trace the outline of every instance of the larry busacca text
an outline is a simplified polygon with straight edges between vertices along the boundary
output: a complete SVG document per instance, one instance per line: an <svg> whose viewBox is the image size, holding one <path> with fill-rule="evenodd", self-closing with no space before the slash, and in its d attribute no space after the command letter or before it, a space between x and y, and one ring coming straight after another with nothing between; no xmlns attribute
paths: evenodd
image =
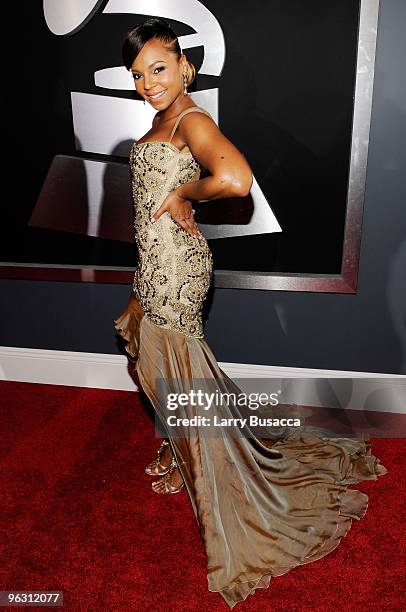
<svg viewBox="0 0 406 612"><path fill-rule="evenodd" d="M247 424L251 427L274 427L278 428L285 427L301 427L301 422L300 418L281 417L282 418L262 418L255 415L251 415L246 418L224 418L214 414L213 418L197 415L190 418L179 418L174 415L166 417L167 424L171 427L177 427L182 426L191 427L207 427L211 426L218 427L237 427L244 428Z"/></svg>

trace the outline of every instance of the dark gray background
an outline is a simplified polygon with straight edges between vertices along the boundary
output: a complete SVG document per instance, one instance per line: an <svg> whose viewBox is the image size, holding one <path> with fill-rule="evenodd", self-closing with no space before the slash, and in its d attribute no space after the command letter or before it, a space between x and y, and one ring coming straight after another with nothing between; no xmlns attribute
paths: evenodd
<svg viewBox="0 0 406 612"><path fill-rule="evenodd" d="M405 56L404 33L406 6L403 0L381 0L379 20L375 78L359 272L358 294L333 294L225 289L215 289L210 297L205 331L207 340L219 361L389 373L406 373L406 331L405 326L406 292L406 226L405 151L404 138L406 107L406 94L401 64ZM115 334L113 321L126 305L131 286L101 284L0 279L2 294L0 313L2 321L0 343L4 346L12 346L115 354L123 349Z"/></svg>

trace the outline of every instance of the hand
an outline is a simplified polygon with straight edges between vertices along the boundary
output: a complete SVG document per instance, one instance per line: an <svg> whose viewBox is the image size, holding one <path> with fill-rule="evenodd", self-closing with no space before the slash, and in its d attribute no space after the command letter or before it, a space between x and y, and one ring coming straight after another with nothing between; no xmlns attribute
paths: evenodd
<svg viewBox="0 0 406 612"><path fill-rule="evenodd" d="M169 212L173 220L186 230L190 235L196 238L201 238L203 237L194 219L194 211L190 200L185 199L179 196L175 190L169 193L157 211L151 216L151 222L157 221L164 212Z"/></svg>

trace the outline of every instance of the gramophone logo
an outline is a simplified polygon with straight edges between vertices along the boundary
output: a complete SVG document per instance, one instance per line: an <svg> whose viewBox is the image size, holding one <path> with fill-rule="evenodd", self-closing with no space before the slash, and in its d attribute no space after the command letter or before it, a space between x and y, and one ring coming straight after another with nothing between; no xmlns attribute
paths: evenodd
<svg viewBox="0 0 406 612"><path fill-rule="evenodd" d="M131 211L132 207L128 164L108 161L111 155L127 157L131 144L149 130L155 110L141 101L128 98L72 91L71 96L73 126L77 151L106 155L105 162L60 155L55 156L45 181L30 221L32 225L112 239L133 242ZM203 48L205 54L198 74L220 76L225 62L225 42L222 30L214 15L198 0L109 0L102 12L106 14L131 14L135 16L134 23L141 22L140 16L154 15L188 24L196 33L178 37L183 51L198 46ZM216 208L211 206L203 224L197 219L201 230L207 239L277 232L282 231L266 199L254 177L250 195L251 209L249 217L237 214L246 206L234 206L232 223L216 222ZM44 0L43 5L45 21L53 36L72 36L84 29L106 0ZM123 65L99 70L93 74L96 87L121 91L134 90L133 80ZM200 106L208 110L218 123L218 88L191 92L191 98ZM115 217L113 223L100 223L106 203L114 202ZM82 204L86 213L79 211Z"/></svg>

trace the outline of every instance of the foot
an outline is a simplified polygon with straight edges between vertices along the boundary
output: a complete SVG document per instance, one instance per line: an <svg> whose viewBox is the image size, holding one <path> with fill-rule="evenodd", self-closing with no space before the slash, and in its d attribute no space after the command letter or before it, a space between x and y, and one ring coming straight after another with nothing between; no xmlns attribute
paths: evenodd
<svg viewBox="0 0 406 612"><path fill-rule="evenodd" d="M161 444L161 450L158 449L157 455L158 455L156 459L146 466L145 471L148 475L156 476L160 476L164 475L168 473L173 455L170 444L169 443L163 444L165 443Z"/></svg>
<svg viewBox="0 0 406 612"><path fill-rule="evenodd" d="M171 467L168 473L152 483L152 488L155 492L160 493L177 493L183 488L184 482L180 472L174 461L171 463Z"/></svg>

